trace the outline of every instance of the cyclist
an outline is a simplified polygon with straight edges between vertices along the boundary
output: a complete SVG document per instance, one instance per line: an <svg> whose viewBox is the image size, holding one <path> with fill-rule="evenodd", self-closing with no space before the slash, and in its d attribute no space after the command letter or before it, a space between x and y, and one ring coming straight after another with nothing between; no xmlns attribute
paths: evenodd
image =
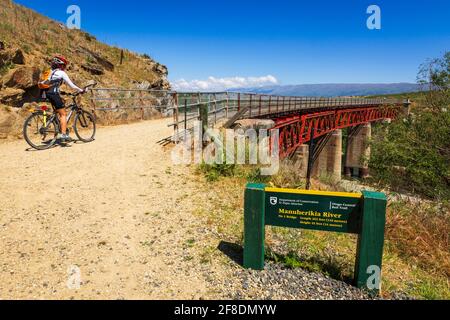
<svg viewBox="0 0 450 320"><path fill-rule="evenodd" d="M85 91L74 84L69 77L65 71L69 62L64 56L58 55L53 57L51 63L51 73L48 79L39 83L49 85L48 89L43 90L42 94L42 98L47 98L55 109L58 115L60 121L61 127L61 135L57 138L63 141L70 141L72 140L67 133L67 115L64 103L60 95L60 88L64 81L70 87L75 90L83 94Z"/></svg>

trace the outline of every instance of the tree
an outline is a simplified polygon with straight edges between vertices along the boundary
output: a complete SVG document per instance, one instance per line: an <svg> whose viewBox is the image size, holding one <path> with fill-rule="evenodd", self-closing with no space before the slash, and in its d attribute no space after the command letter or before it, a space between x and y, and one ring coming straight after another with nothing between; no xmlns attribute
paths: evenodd
<svg viewBox="0 0 450 320"><path fill-rule="evenodd" d="M418 82L429 89L423 91L424 99L417 101L411 115L392 123L389 127L375 129L372 152L370 164L374 171L376 179L382 183L390 186L394 189L412 191L430 198L450 200L450 91L450 52L446 52L442 58L430 60L421 66L418 76Z"/></svg>
<svg viewBox="0 0 450 320"><path fill-rule="evenodd" d="M426 93L427 101L428 105L438 112L442 111L443 107L448 109L450 105L450 50L444 54L444 57L430 60L420 66L418 77L418 83L422 85L423 89Z"/></svg>

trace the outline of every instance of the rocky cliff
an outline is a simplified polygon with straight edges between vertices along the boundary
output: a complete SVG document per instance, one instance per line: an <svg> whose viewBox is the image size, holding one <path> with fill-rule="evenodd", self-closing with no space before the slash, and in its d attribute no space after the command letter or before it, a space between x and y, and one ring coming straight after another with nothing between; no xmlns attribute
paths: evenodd
<svg viewBox="0 0 450 320"><path fill-rule="evenodd" d="M71 63L67 70L73 81L80 86L91 80L97 81L100 87L159 89L170 89L170 85L167 79L168 71L165 66L153 60L150 56L137 54L130 51L102 43L93 36L80 30L70 30L64 25L39 14L10 0L0 0L0 109L18 112L16 109L36 100L39 92L37 82L41 71L49 68L49 59L56 54L62 54L69 58ZM0 115L0 132L2 127L2 120Z"/></svg>

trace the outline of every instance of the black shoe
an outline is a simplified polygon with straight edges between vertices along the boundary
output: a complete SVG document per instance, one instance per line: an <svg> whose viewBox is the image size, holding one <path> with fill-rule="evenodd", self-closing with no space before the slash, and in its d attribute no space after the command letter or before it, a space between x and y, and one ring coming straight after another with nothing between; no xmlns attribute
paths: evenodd
<svg viewBox="0 0 450 320"><path fill-rule="evenodd" d="M62 143L69 143L75 141L68 135L61 135L60 139L58 140Z"/></svg>

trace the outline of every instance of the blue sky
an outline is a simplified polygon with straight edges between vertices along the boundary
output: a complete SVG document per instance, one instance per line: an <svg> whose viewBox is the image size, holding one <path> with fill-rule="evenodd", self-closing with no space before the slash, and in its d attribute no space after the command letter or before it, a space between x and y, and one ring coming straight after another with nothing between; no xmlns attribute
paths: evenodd
<svg viewBox="0 0 450 320"><path fill-rule="evenodd" d="M63 0L55 1L18 0L17 2L59 21L67 21L66 8L72 4L80 5L82 13L82 28L104 42L148 54L169 67L171 82L183 79L192 84L192 80L216 81L220 84L224 77L232 81L251 77L257 84L259 77L271 82L270 74L280 84L328 83L364 83L415 82L418 67L425 59L440 56L450 48L450 0L413 1L399 0L283 1L252 1L219 0L201 1L146 1L142 0L112 1ZM366 26L368 5L377 4L381 8L382 30L369 30Z"/></svg>

